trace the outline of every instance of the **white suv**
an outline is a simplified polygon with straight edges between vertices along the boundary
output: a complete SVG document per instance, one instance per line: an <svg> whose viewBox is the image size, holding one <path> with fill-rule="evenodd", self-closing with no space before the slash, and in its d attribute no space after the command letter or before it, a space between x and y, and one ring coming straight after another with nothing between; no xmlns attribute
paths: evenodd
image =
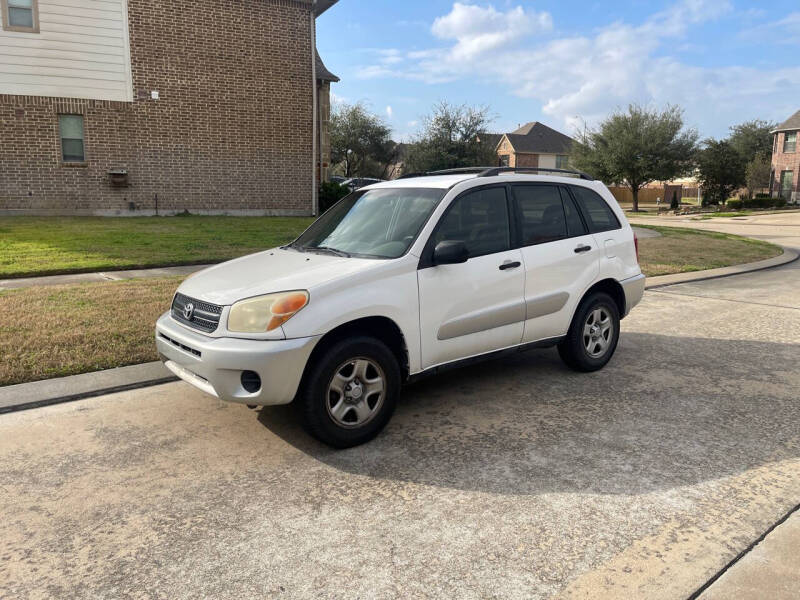
<svg viewBox="0 0 800 600"><path fill-rule="evenodd" d="M305 426L314 436L335 447L355 446L374 437L389 421L404 382L475 360L530 348L556 345L564 363L579 371L595 371L610 361L618 341L621 320L642 298L645 281L639 267L635 235L607 187L583 174L560 171L553 175L530 174L530 170L497 168L476 172L445 172L370 185L350 194L321 216L293 243L210 267L181 283L170 310L157 321L156 342L165 365L179 377L215 397L252 406L297 403Z"/></svg>

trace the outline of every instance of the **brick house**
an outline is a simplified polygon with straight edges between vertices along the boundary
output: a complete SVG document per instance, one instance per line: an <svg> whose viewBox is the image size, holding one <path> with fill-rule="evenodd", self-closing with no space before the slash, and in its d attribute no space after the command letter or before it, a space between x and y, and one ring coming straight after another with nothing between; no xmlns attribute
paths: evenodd
<svg viewBox="0 0 800 600"><path fill-rule="evenodd" d="M800 146L798 142L800 131L800 109L788 119L782 123L773 131L773 148L770 179L770 193L775 197L783 197L789 202L796 203L800 202Z"/></svg>
<svg viewBox="0 0 800 600"><path fill-rule="evenodd" d="M109 0L88 3L82 0L0 0L2 19L0 41L0 213L132 215L189 211L199 213L308 215L316 212L316 178L325 177L330 157L326 126L330 117L330 83L339 80L326 69L315 48L316 19L338 0L238 0L232 3L207 0Z"/></svg>
<svg viewBox="0 0 800 600"><path fill-rule="evenodd" d="M496 148L499 166L521 167L567 168L573 139L539 122L529 122L513 132L502 134Z"/></svg>

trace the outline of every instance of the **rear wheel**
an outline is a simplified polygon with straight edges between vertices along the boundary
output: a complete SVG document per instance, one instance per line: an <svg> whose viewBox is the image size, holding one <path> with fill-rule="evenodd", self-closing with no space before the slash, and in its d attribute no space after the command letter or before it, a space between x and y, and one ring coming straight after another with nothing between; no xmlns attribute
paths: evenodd
<svg viewBox="0 0 800 600"><path fill-rule="evenodd" d="M578 371L589 372L600 369L607 364L615 352L619 337L620 327L619 311L615 302L607 293L597 292L584 299L576 312L566 338L558 346L559 355L568 366Z"/></svg>
<svg viewBox="0 0 800 600"><path fill-rule="evenodd" d="M375 437L389 421L394 410L399 392L401 379L400 368L391 350L379 340L370 337L360 336L338 342L322 353L311 367L298 399L304 424L310 433L325 443L338 448L346 448L364 443Z"/></svg>

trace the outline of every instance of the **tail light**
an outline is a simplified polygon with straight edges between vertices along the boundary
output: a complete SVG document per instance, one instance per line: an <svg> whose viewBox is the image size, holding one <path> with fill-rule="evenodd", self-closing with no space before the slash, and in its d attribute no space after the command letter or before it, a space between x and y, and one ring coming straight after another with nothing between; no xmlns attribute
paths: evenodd
<svg viewBox="0 0 800 600"><path fill-rule="evenodd" d="M639 263L639 249L638 238L635 232L634 233L634 241L636 256L637 263Z"/></svg>

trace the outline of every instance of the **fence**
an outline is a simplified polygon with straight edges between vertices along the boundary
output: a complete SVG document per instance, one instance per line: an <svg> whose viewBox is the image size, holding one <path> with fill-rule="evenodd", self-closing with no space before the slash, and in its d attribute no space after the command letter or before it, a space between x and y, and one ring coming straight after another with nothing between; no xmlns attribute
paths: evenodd
<svg viewBox="0 0 800 600"><path fill-rule="evenodd" d="M666 203L668 207L671 199L665 199L665 187L647 187L639 190L638 197L639 205L655 205L660 198L662 206ZM622 205L631 205L633 201L632 193L629 188L620 186L609 186L609 189L617 201ZM689 199L695 200L698 196L698 191L697 187L690 187L684 186L680 197L686 202L690 201Z"/></svg>
<svg viewBox="0 0 800 600"><path fill-rule="evenodd" d="M643 188L639 190L638 199L640 204L651 204L655 205L658 197L664 202L664 188ZM620 204L632 204L633 200L632 192L629 188L613 186L608 188Z"/></svg>

